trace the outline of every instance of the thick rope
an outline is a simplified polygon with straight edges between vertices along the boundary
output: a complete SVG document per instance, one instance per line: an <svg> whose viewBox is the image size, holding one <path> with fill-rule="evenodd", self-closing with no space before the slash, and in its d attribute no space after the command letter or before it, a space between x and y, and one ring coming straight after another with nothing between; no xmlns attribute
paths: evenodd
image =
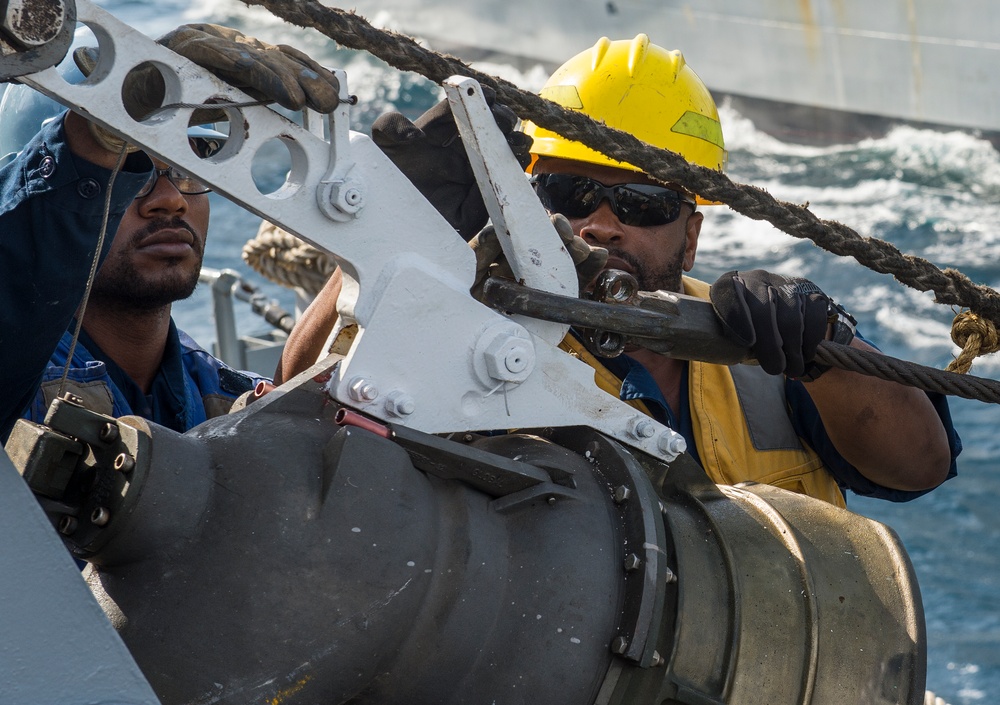
<svg viewBox="0 0 1000 705"><path fill-rule="evenodd" d="M952 327L951 336L954 343L963 349L958 357L947 366L946 371L964 374L970 370L973 360L978 356L1000 351L1000 337L993 322L982 318L973 313L966 311L956 315Z"/></svg>
<svg viewBox="0 0 1000 705"><path fill-rule="evenodd" d="M243 260L256 271L272 282L288 288L299 289L312 296L317 295L337 265L332 256L313 247L268 221L263 221L256 237L245 244L242 253Z"/></svg>
<svg viewBox="0 0 1000 705"><path fill-rule="evenodd" d="M932 392L992 403L1000 403L1000 382L994 380L932 368L908 361L900 360L886 355L824 341L817 348L815 360L820 363Z"/></svg>

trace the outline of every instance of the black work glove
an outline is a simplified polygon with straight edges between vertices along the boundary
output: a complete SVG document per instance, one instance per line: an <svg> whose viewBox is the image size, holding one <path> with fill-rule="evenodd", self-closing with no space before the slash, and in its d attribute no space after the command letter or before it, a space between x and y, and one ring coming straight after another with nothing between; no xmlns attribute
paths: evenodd
<svg viewBox="0 0 1000 705"><path fill-rule="evenodd" d="M206 69L224 81L257 99L275 102L288 109L299 110L307 106L320 112L331 112L338 104L339 83L334 75L297 49L286 45L275 46L245 35L234 29L212 24L191 24L181 26L161 37L157 42ZM154 67L149 66L131 73L123 88L123 99L127 112L136 119L142 119L161 106L165 95L165 86L161 75ZM74 59L84 75L89 75L98 62L98 48L86 47L74 51ZM224 118L208 111L196 111L197 122L214 122Z"/></svg>
<svg viewBox="0 0 1000 705"><path fill-rule="evenodd" d="M383 114L372 125L372 139L394 164L467 242L487 223L488 215L447 98L434 106L413 122L398 112ZM495 91L483 85L483 93L496 121L522 168L528 168L531 137L514 129L518 116L508 107L495 101Z"/></svg>
<svg viewBox="0 0 1000 705"><path fill-rule="evenodd" d="M594 280L604 267L608 258L608 251L603 248L591 246L582 238L574 234L572 226L566 218L560 214L551 214L550 219L560 238L570 255L576 268L581 292ZM483 301L483 289L486 279L491 276L498 276L513 280L514 276L497 237L493 226L489 225L468 242L476 254L476 276L471 292L476 299Z"/></svg>
<svg viewBox="0 0 1000 705"><path fill-rule="evenodd" d="M812 282L803 278L787 277L762 270L753 270L744 272L732 271L723 275L711 286L710 299L726 330L734 340L750 348L764 371L773 375L782 374L795 378L803 376L819 345L827 333L831 300Z"/></svg>

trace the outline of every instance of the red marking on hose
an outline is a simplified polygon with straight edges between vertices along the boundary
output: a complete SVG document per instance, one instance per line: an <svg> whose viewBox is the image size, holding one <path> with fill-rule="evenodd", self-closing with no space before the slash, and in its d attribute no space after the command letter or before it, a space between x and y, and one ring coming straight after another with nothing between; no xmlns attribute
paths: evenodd
<svg viewBox="0 0 1000 705"><path fill-rule="evenodd" d="M335 423L342 426L354 426L368 431L387 439L391 438L392 432L388 427L382 424L351 410L341 407L335 414Z"/></svg>

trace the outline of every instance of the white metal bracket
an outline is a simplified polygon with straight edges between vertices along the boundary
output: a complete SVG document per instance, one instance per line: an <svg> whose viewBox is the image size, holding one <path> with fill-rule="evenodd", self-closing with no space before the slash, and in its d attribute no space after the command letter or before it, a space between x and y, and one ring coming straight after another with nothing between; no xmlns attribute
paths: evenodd
<svg viewBox="0 0 1000 705"><path fill-rule="evenodd" d="M185 135L191 108L169 108L144 121L133 120L122 107L121 88L128 72L141 63L153 62L165 77L168 104L243 103L253 99L144 36L86 0L78 0L78 17L93 30L100 44L100 65L84 84L70 85L52 68L28 77L25 82L195 177L242 206L337 257L345 273L345 296L338 309L358 325L357 338L330 381L330 393L339 401L382 419L430 433L572 425L590 426L636 448L670 460L684 449L682 437L596 387L592 368L555 347L566 327L531 320L515 321L478 303L469 293L476 268L472 250L367 136L349 131L346 76L340 73L342 105L329 117L329 144L312 132L261 106L228 109L234 129L224 149L204 160L189 150ZM448 92L481 189L514 272L532 287L570 295L578 291L573 263L509 151L476 82L458 78L449 82ZM284 185L272 194L261 194L251 179L251 162L263 144L279 139L291 154L291 169Z"/></svg>

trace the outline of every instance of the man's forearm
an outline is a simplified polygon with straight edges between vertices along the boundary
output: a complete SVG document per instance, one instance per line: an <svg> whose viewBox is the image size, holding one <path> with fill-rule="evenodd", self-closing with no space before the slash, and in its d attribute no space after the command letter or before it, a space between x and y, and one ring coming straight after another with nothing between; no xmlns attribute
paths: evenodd
<svg viewBox="0 0 1000 705"><path fill-rule="evenodd" d="M904 490L923 490L935 487L947 478L951 462L951 457L947 433L932 403L921 390L855 373L833 368L805 387L815 403L830 439L840 454L868 479L885 487ZM879 352L856 338L851 343L851 347Z"/></svg>

